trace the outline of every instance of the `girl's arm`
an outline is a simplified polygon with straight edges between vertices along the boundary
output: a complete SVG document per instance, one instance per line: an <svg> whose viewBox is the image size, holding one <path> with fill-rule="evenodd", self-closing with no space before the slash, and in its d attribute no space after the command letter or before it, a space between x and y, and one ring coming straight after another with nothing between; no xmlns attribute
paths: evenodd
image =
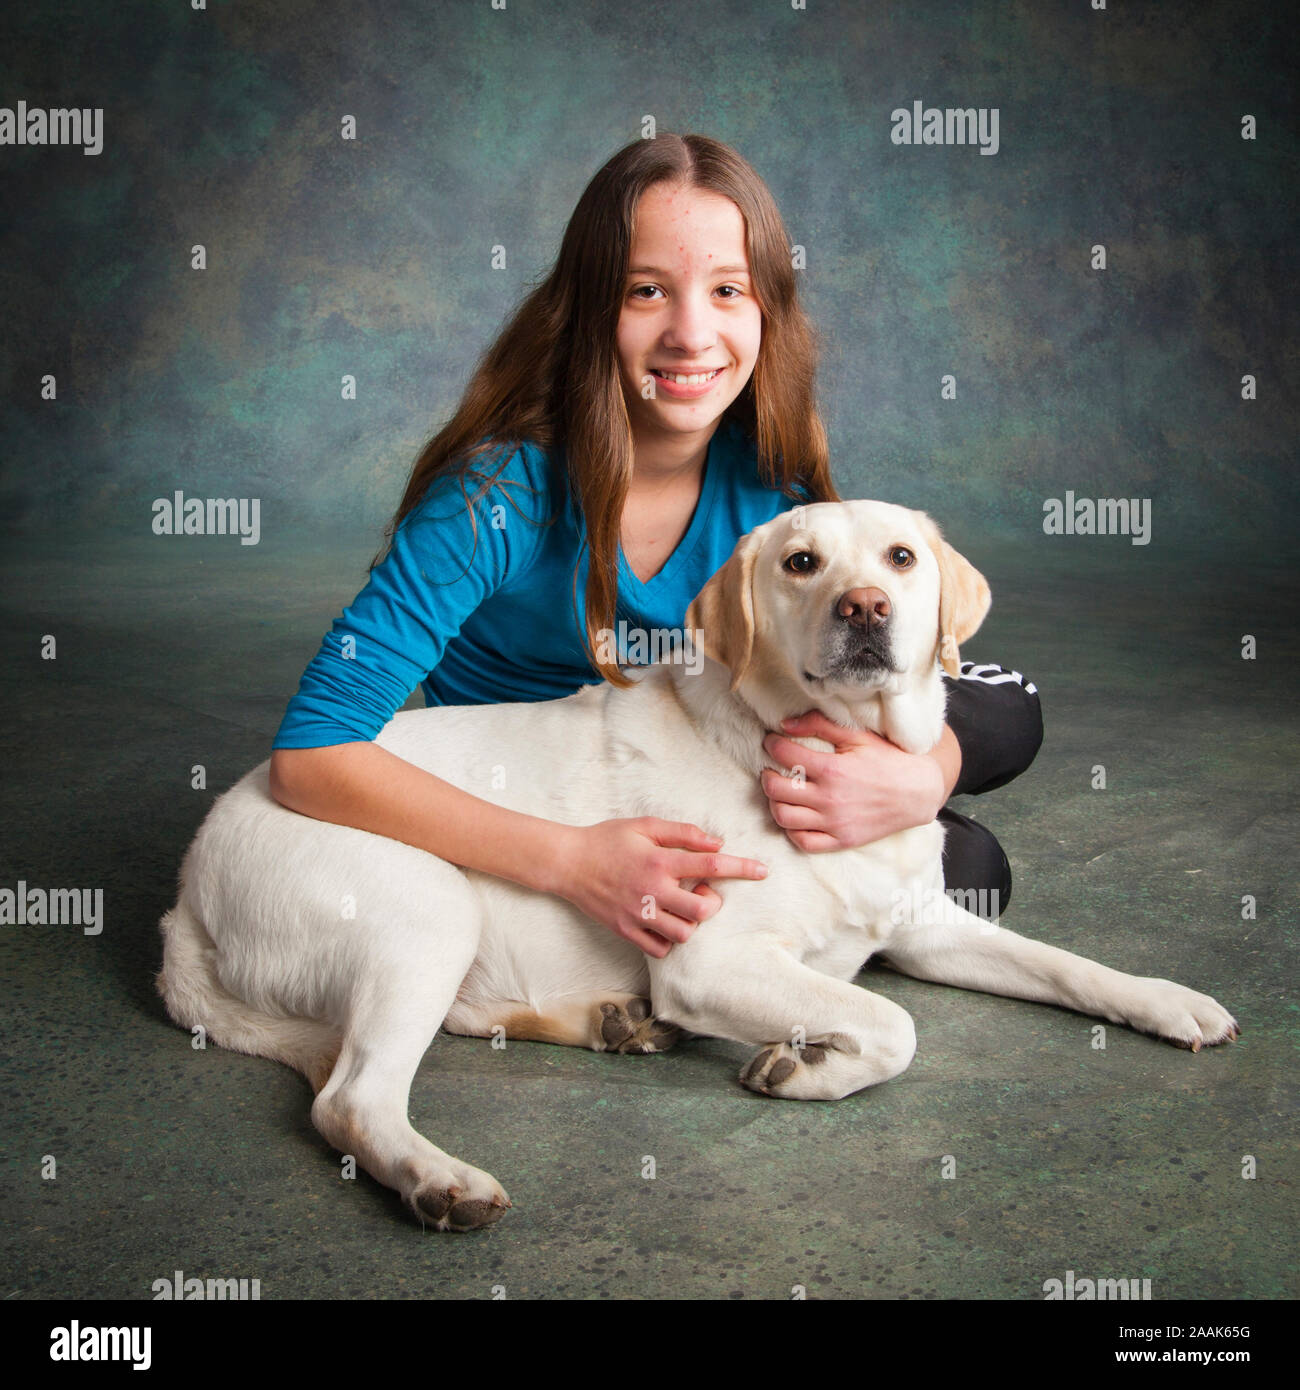
<svg viewBox="0 0 1300 1390"><path fill-rule="evenodd" d="M680 885L683 878L764 877L767 871L759 862L717 853L722 843L695 826L645 816L576 827L509 810L477 797L372 743L356 742L321 747L274 750L270 772L271 795L288 808L320 820L347 825L396 839L452 862L565 898L593 919L653 956L665 956L673 943L687 940L699 923L715 913L723 900L705 881L689 892ZM655 911L647 921L643 907L647 894Z"/></svg>
<svg viewBox="0 0 1300 1390"><path fill-rule="evenodd" d="M476 525L457 478L449 474L432 487L424 505L395 532L388 555L372 571L366 586L328 633L288 707L271 760L271 790L278 802L301 814L397 839L453 863L561 896L594 920L653 956L662 956L717 910L722 900L706 881L687 891L680 880L764 876L761 864L716 853L722 844L695 826L644 817L574 827L501 808L413 765L372 741L410 693L442 659L446 645L472 613L504 584L527 573L536 558L548 494L546 457L533 446L520 446L511 456L495 488L476 502ZM505 525L493 525L492 506L499 501ZM647 896L654 915L648 920L642 905Z"/></svg>

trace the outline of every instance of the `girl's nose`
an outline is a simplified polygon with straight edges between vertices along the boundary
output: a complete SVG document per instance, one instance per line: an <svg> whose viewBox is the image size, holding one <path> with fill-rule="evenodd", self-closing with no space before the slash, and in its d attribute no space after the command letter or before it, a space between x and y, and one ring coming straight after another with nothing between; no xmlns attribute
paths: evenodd
<svg viewBox="0 0 1300 1390"><path fill-rule="evenodd" d="M707 348L715 340L716 334L710 325L707 302L691 294L676 300L672 306L665 336L668 345L693 351Z"/></svg>

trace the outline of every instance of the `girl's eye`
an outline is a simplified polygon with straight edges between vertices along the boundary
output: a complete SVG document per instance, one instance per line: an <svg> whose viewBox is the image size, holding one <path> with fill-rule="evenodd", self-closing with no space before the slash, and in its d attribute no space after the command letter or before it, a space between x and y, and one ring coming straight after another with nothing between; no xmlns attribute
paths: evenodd
<svg viewBox="0 0 1300 1390"><path fill-rule="evenodd" d="M641 298L649 302L649 296L642 292L647 291L659 293L659 287L652 285L642 285L634 288L631 292L633 296ZM742 296L743 292L739 287L732 285L723 285L718 289L732 291L725 297L729 300Z"/></svg>

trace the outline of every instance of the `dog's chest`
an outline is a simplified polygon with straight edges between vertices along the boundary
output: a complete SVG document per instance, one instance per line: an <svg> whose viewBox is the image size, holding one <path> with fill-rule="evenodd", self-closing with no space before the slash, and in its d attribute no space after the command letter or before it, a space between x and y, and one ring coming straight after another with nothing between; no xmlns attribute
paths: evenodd
<svg viewBox="0 0 1300 1390"><path fill-rule="evenodd" d="M943 829L937 822L903 831L857 849L806 856L807 872L821 885L835 905L835 914L841 926L860 933L871 950L882 949L895 929L906 925L912 918L915 902L923 900L926 891L941 885Z"/></svg>
<svg viewBox="0 0 1300 1390"><path fill-rule="evenodd" d="M910 920L914 903L928 888L941 887L942 828L938 823L916 827L853 850L814 854L798 849L775 822L759 778L711 742L699 737L666 686L651 681L618 701L606 725L604 755L615 814L652 816L694 824L723 838L723 853L756 858L769 866L769 877L757 885L797 956L827 973L850 974L873 952L882 948L894 929ZM726 897L736 881L718 880L714 886Z"/></svg>

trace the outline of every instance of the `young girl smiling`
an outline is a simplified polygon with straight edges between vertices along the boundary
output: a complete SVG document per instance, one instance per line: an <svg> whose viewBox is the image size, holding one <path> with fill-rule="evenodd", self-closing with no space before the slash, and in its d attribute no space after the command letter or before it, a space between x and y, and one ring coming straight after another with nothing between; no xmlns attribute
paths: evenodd
<svg viewBox="0 0 1300 1390"><path fill-rule="evenodd" d="M700 135L660 135L624 148L593 177L569 221L554 270L522 303L478 367L451 422L422 450L368 584L336 622L303 677L274 742L270 788L280 803L311 816L395 838L461 865L558 895L649 954L661 957L722 905L708 879L764 876L759 862L729 854L699 827L644 816L574 827L515 812L472 795L376 746L372 740L419 683L430 705L556 699L600 678L626 684L601 634L681 629L688 604L748 531L800 502L838 501L814 399L815 337L799 304L786 231L768 187L733 149ZM1030 763L1042 738L1037 692L1016 673L968 664L949 686L949 725L929 754L910 754L872 733L841 729L815 711L787 724L786 732L828 739L837 751L820 754L771 731L764 746L781 766L804 765L802 783L767 770L761 776L775 822L809 853L854 847L938 817L948 825L943 868L948 889L988 890L1004 908L1011 882L1006 858L990 832L944 807L949 795L999 787ZM653 922L642 919L646 894L657 905Z"/></svg>

